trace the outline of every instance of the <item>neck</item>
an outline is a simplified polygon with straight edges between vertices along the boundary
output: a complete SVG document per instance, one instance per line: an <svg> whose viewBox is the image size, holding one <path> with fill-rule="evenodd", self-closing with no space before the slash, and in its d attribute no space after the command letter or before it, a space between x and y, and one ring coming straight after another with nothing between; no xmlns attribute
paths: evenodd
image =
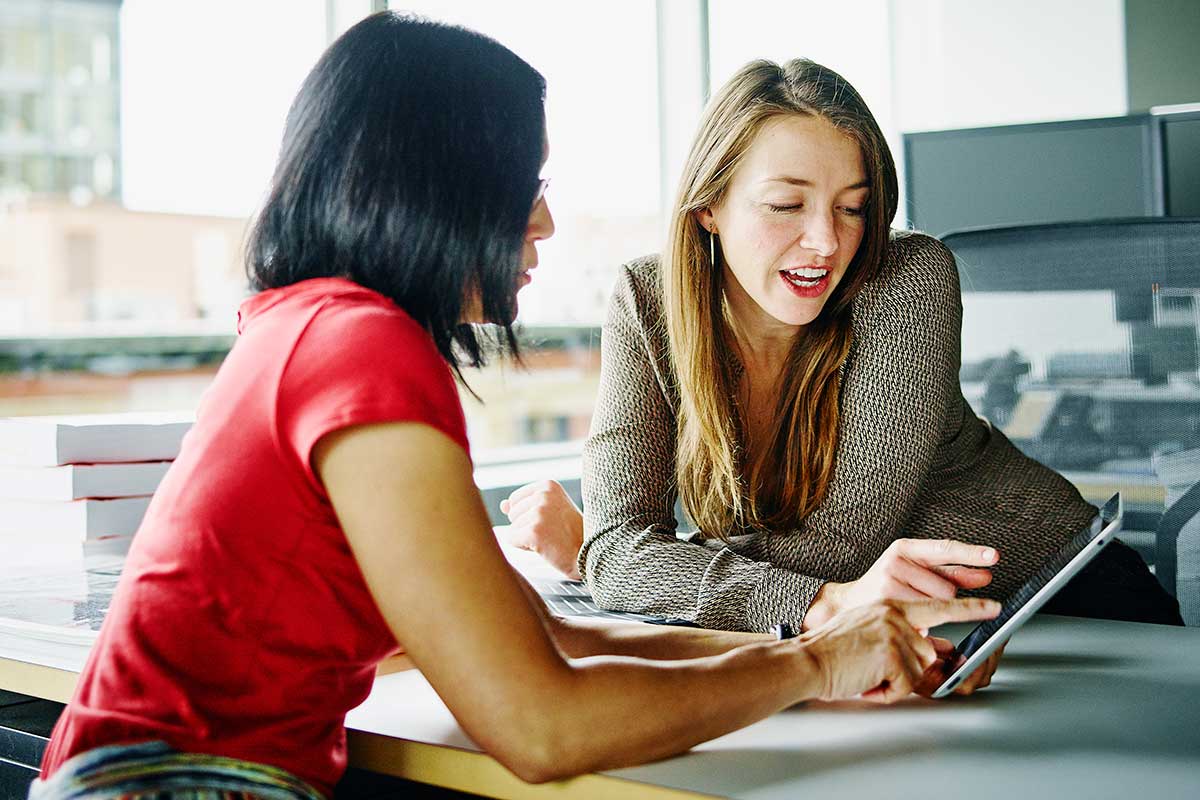
<svg viewBox="0 0 1200 800"><path fill-rule="evenodd" d="M729 323L744 366L752 372L775 371L784 363L796 340L803 332L804 326L784 324L768 314L734 281L726 281L725 296Z"/></svg>

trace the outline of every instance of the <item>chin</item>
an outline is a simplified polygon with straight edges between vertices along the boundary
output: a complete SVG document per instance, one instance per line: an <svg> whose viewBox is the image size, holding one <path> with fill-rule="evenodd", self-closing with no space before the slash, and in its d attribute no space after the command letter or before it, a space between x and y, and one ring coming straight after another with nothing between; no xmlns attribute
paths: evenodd
<svg viewBox="0 0 1200 800"><path fill-rule="evenodd" d="M777 307L770 315L783 324L800 327L809 325L819 317L825 304L815 307L805 307L797 308L794 304L788 303Z"/></svg>

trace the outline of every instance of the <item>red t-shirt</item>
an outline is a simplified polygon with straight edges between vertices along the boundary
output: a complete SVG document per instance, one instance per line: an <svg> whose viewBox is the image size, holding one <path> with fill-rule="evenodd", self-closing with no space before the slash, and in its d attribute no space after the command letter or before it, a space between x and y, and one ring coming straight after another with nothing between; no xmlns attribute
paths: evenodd
<svg viewBox="0 0 1200 800"><path fill-rule="evenodd" d="M74 754L107 744L160 739L180 750L223 755L283 767L329 795L346 765L344 716L370 692L376 664L398 646L373 600L310 461L313 446L324 434L356 424L406 420L433 425L469 452L462 409L450 371L427 332L384 296L341 278L321 278L262 293L246 301L239 312L239 338L202 401L196 423L155 496L132 545L112 606L72 699L57 724L43 762L44 778Z"/></svg>

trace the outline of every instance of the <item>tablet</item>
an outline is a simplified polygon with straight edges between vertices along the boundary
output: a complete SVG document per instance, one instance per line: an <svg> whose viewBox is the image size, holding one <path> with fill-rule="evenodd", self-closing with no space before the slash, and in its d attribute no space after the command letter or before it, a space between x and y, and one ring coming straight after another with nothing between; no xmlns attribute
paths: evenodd
<svg viewBox="0 0 1200 800"><path fill-rule="evenodd" d="M956 663L961 656L964 660L944 681L932 695L936 699L950 694L959 683L973 672L1064 585L1090 562L1120 529L1123 517L1122 499L1118 493L1112 496L1089 525L1082 530L1043 564L1041 568L1021 587L1003 602L1001 612L994 618L980 624L958 644L947 663Z"/></svg>

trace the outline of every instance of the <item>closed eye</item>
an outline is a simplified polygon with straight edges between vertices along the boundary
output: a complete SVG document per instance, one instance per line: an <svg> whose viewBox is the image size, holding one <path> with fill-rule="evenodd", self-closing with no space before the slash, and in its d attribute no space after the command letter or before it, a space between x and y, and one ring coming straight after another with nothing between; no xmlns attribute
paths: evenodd
<svg viewBox="0 0 1200 800"><path fill-rule="evenodd" d="M768 203L767 206L770 211L774 213L786 213L798 210L802 208L804 204L782 205L777 205Z"/></svg>

